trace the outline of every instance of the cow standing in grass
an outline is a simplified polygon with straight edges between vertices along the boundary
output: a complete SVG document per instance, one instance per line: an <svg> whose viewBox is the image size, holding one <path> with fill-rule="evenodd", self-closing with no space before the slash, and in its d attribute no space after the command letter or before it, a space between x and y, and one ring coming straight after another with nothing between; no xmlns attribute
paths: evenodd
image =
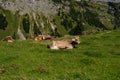
<svg viewBox="0 0 120 80"><path fill-rule="evenodd" d="M74 37L73 39L59 40L53 40L48 46L48 48L53 49L72 49L76 46L75 45L80 43L79 37Z"/></svg>

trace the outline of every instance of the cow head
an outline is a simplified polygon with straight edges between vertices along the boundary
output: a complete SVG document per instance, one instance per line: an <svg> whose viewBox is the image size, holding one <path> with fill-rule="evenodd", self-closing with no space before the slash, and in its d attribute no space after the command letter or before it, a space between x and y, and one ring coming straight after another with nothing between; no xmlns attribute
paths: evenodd
<svg viewBox="0 0 120 80"><path fill-rule="evenodd" d="M72 40L71 44L75 45L76 44L80 44L80 40L78 36L75 36Z"/></svg>

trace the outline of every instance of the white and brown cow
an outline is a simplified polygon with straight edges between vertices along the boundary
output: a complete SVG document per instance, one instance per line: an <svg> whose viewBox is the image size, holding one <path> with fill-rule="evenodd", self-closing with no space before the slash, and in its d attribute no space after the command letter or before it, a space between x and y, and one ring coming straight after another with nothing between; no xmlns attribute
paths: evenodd
<svg viewBox="0 0 120 80"><path fill-rule="evenodd" d="M7 36L3 39L2 40L2 41L11 42L15 41L14 40L11 36Z"/></svg>
<svg viewBox="0 0 120 80"><path fill-rule="evenodd" d="M75 46L75 44L79 44L80 42L79 37L74 37L73 39L59 40L53 40L48 46L48 48L53 49L73 49Z"/></svg>

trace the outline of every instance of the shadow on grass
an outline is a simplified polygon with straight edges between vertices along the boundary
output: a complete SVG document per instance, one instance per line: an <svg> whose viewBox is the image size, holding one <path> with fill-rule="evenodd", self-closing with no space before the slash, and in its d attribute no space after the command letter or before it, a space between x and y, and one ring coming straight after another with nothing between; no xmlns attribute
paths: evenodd
<svg viewBox="0 0 120 80"><path fill-rule="evenodd" d="M66 49L63 49L59 50L50 50L47 52L54 54L72 54L73 53L72 50Z"/></svg>
<svg viewBox="0 0 120 80"><path fill-rule="evenodd" d="M64 75L59 75L57 78L57 80L92 80L90 79L83 73L69 73Z"/></svg>
<svg viewBox="0 0 120 80"><path fill-rule="evenodd" d="M90 45L91 43L86 41L85 43L85 41L80 44L81 45Z"/></svg>
<svg viewBox="0 0 120 80"><path fill-rule="evenodd" d="M5 63L4 62L6 63L8 62L12 62L12 61L17 59L19 57L17 56L7 56L7 55L3 57L0 61L1 63Z"/></svg>
<svg viewBox="0 0 120 80"><path fill-rule="evenodd" d="M49 68L46 66L41 66L43 65L39 66L31 71L30 72L30 73L35 74L35 73L38 74L49 74Z"/></svg>
<svg viewBox="0 0 120 80"><path fill-rule="evenodd" d="M2 74L6 72L6 70L4 66L2 65L0 65L0 74Z"/></svg>
<svg viewBox="0 0 120 80"><path fill-rule="evenodd" d="M120 50L111 50L110 53L111 54L116 56L120 56Z"/></svg>
<svg viewBox="0 0 120 80"><path fill-rule="evenodd" d="M80 60L80 62L86 65L90 65L95 64L95 61L92 59L84 59Z"/></svg>
<svg viewBox="0 0 120 80"><path fill-rule="evenodd" d="M84 53L83 54L89 57L102 58L104 58L106 56L102 54L104 53L96 52L92 52L88 51Z"/></svg>

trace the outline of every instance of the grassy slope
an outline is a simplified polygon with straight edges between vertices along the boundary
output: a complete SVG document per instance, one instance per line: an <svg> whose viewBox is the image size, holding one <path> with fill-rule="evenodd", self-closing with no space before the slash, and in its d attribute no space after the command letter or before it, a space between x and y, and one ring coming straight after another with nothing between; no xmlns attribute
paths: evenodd
<svg viewBox="0 0 120 80"><path fill-rule="evenodd" d="M0 42L0 80L120 80L120 34L120 30L116 30L114 31L102 32L102 33L87 35L89 36L80 36L82 41L80 45L77 45L77 48L70 50L51 50L47 49L45 45L50 41L42 41L38 42L28 41L20 42L22 41L17 41L13 43Z"/></svg>

